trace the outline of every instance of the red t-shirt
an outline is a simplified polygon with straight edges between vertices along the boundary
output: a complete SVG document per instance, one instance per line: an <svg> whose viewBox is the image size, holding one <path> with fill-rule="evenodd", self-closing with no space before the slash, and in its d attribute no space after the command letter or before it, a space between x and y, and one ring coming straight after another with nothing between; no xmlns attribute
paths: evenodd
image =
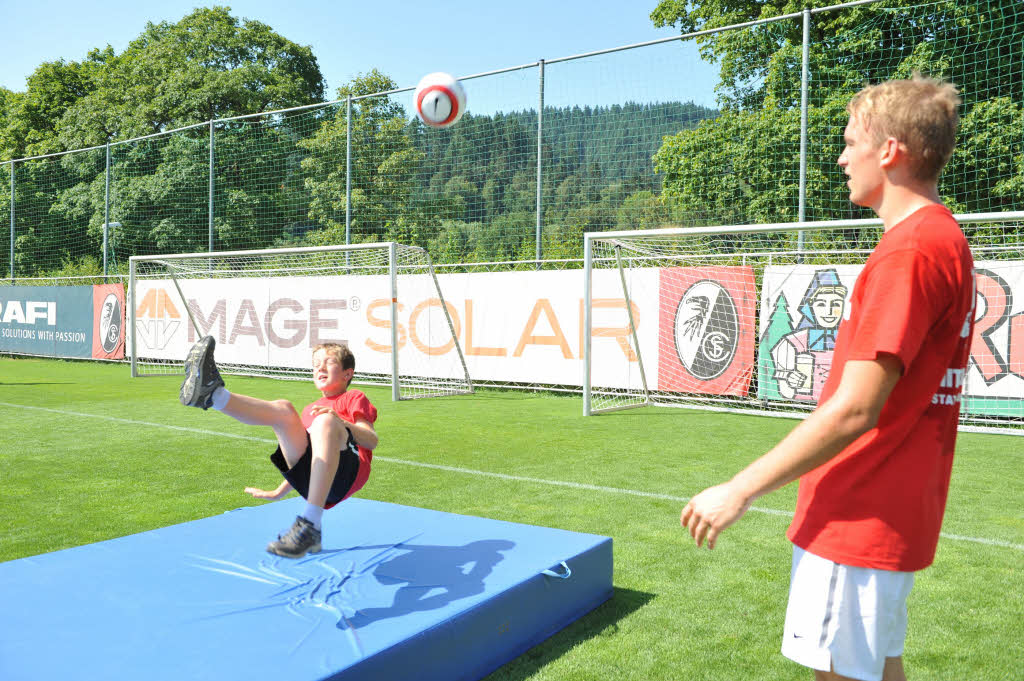
<svg viewBox="0 0 1024 681"><path fill-rule="evenodd" d="M301 414L301 421L308 431L314 418L310 410L315 406L326 406L331 408L343 419L351 423L364 420L372 424L376 421L377 411L365 394L358 390L348 390L334 397L323 397L311 403L304 408ZM345 499L362 488L369 477L372 458L372 451L358 445L360 463L356 478ZM324 508L329 508L336 504L332 504Z"/></svg>
<svg viewBox="0 0 1024 681"><path fill-rule="evenodd" d="M787 534L792 542L810 552L841 564L889 570L917 571L933 562L948 492L962 388L973 329L975 295L972 258L965 237L947 208L930 204L885 232L855 283L849 304L850 318L840 326L830 376L822 391L821 403L837 391L846 360L873 360L886 353L901 360L903 372L882 410L877 426L856 440L830 461L801 477L795 516Z"/></svg>

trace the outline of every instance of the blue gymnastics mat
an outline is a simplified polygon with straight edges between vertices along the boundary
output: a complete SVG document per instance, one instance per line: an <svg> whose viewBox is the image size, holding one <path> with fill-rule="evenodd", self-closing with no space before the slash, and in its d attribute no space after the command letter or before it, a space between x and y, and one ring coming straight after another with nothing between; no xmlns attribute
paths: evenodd
<svg viewBox="0 0 1024 681"><path fill-rule="evenodd" d="M295 498L135 535L0 564L0 677L3 681L68 680L189 680L302 681L314 679L444 680L479 679L610 598L612 591L612 543L610 538L351 498L325 515L324 551L296 561L266 554L266 542L287 528L304 506Z"/></svg>

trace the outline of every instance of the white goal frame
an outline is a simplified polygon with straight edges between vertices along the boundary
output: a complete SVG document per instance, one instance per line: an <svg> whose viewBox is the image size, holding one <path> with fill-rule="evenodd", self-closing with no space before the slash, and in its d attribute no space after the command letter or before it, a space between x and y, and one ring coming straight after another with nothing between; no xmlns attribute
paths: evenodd
<svg viewBox="0 0 1024 681"><path fill-rule="evenodd" d="M584 416L650 405L804 419L814 405L761 399L755 395L735 396L659 392L652 384L652 361L656 364L659 357L645 357L632 311L640 296L650 297L651 272L657 277L661 267L680 268L722 265L754 269L759 310L761 306L762 282L765 265L810 262L820 266L833 253L836 262L851 263L857 257L862 264L872 248L828 251L804 247L806 242L829 243L828 231L843 230L850 232L883 226L879 219L865 219L762 224L590 232L584 236L584 343L583 410ZM612 278L620 282L614 294L623 297L628 312L629 338L637 360L627 379L609 380L606 366L595 367L593 345L595 330L595 270L618 270L617 277L608 272L600 281L601 295L609 295ZM1006 238L972 226L1013 223L1024 223L1024 212L954 215L966 232L976 263L993 258L1013 263L1024 262L1024 246L1019 237ZM1002 417L971 415L961 410L960 431L1024 435L1024 412ZM799 245L789 250L758 250L742 244L757 244L759 236L767 244L769 234ZM647 269L645 288L633 291L629 277ZM754 314L755 344L760 340L758 312ZM755 345L755 374L760 362ZM646 319L648 327L659 320ZM603 376L595 383L595 373Z"/></svg>
<svg viewBox="0 0 1024 681"><path fill-rule="evenodd" d="M352 347L356 360L354 383L390 384L393 400L472 393L474 389L460 341L429 256L424 249L393 242L381 242L352 245L172 254L130 257L127 296L128 324L128 350L132 377L158 376L181 371L185 353L175 359L147 357L139 345L139 287L148 281L173 282L177 300L183 305L195 337L204 335L183 290L194 280L209 286L220 280L257 283L272 282L274 277L284 277L294 283L300 277L316 277L319 283L325 278L373 275L387 276L387 291L379 294L390 299L386 320L382 313L380 321L390 327L390 368L383 371L361 371L360 355L365 355L362 348ZM407 292L402 283L413 283L409 277L416 277L421 290L431 286L439 304L429 307L443 312L443 319L432 323L436 333L442 333L454 351L439 375L433 365L429 371L400 359L400 333L399 308ZM242 361L234 363L218 359L218 367L226 374L308 380L311 374L311 363L303 367L293 365L264 365Z"/></svg>

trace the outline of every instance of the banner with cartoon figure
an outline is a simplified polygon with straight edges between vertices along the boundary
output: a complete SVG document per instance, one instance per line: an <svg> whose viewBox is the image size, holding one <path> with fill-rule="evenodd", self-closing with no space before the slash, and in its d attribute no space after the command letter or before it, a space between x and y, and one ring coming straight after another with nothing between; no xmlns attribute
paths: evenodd
<svg viewBox="0 0 1024 681"><path fill-rule="evenodd" d="M748 393L753 370L754 324L756 293L754 271L749 267L719 266L704 267L662 268L659 273L658 389L664 391L724 395L744 396Z"/></svg>
<svg viewBox="0 0 1024 681"><path fill-rule="evenodd" d="M794 265L790 266L770 266L765 268L762 287L758 353L758 399L783 400L816 404L830 372L838 328L842 320L848 317L847 302L862 265L821 266Z"/></svg>

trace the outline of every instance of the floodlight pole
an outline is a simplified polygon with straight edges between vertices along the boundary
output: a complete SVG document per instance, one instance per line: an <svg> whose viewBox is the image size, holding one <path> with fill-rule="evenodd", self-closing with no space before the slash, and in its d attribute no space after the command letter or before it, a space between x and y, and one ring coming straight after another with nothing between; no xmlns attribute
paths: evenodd
<svg viewBox="0 0 1024 681"><path fill-rule="evenodd" d="M10 255L9 266L11 283L13 284L15 280L15 267L14 269L15 258L15 164L14 160L10 160Z"/></svg>
<svg viewBox="0 0 1024 681"><path fill-rule="evenodd" d="M108 267L108 258L109 244L111 240L110 235L110 229L113 228L121 227L121 223L117 222L104 222L103 227L103 269L104 283L107 283ZM109 219L109 210L107 216Z"/></svg>
<svg viewBox="0 0 1024 681"><path fill-rule="evenodd" d="M208 173L209 177L208 190L208 252L214 252L214 214L215 174L215 148L214 133L215 135L214 120L209 120L209 158Z"/></svg>
<svg viewBox="0 0 1024 681"><path fill-rule="evenodd" d="M803 27L801 93L800 154L799 181L798 214L798 221L802 222L806 221L806 195L808 112L809 64L810 21L811 13L809 9L803 9ZM802 253L804 246L804 233L802 229L797 236L797 253Z"/></svg>
<svg viewBox="0 0 1024 681"><path fill-rule="evenodd" d="M105 146L105 189L104 212L103 237L103 255L102 253L104 283L107 283L108 267L108 248L109 236L110 214L110 172L111 168L110 159L110 146L109 141Z"/></svg>
<svg viewBox="0 0 1024 681"><path fill-rule="evenodd" d="M351 122L352 114L352 98L350 93L346 98L346 193L345 238L345 245L350 245L351 241L350 228L351 230L351 162L352 140L351 142L352 128Z"/></svg>
<svg viewBox="0 0 1024 681"><path fill-rule="evenodd" d="M542 178L543 168L542 157L544 93L545 60L541 58L538 62L539 70L539 99L537 129L537 155L536 196L536 269L541 269L542 249Z"/></svg>

